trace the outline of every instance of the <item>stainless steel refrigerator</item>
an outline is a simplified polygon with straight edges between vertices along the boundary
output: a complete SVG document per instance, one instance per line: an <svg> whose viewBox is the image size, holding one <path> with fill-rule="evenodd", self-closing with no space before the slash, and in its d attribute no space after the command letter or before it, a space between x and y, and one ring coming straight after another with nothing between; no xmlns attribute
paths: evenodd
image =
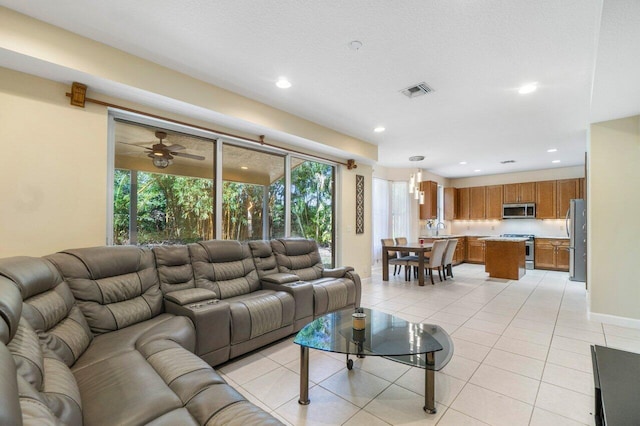
<svg viewBox="0 0 640 426"><path fill-rule="evenodd" d="M575 281L586 282L587 243L587 228L586 221L587 217L586 204L584 199L571 199L570 206L566 218L566 225L567 233L570 238L569 255L569 268L570 280Z"/></svg>

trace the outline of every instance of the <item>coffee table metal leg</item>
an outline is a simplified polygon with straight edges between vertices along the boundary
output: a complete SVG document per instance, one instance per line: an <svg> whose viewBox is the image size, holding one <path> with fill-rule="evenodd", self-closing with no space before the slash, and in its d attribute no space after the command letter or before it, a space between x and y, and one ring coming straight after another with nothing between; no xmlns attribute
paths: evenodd
<svg viewBox="0 0 640 426"><path fill-rule="evenodd" d="M300 393L299 404L304 405L308 405L310 402L308 395L309 389L309 351L308 347L300 346L301 351L300 354Z"/></svg>
<svg viewBox="0 0 640 426"><path fill-rule="evenodd" d="M427 366L432 368L425 368L425 406L423 407L424 411L430 414L436 414L435 399L435 371L432 369L435 364L435 352L430 352L426 354L427 360Z"/></svg>

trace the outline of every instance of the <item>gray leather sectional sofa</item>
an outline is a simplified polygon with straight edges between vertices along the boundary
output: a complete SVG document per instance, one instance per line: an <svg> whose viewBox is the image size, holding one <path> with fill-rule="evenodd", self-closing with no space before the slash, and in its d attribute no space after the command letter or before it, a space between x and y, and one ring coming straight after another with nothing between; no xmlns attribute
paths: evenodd
<svg viewBox="0 0 640 426"><path fill-rule="evenodd" d="M249 402L223 380L212 367L293 333L317 316L333 310L360 306L360 279L351 268L323 269L315 242L301 239L244 242L214 240L180 246L164 246L151 249L128 246L90 248L67 250L43 258L23 257L0 259L0 424L103 425L145 424L160 425L267 425L281 423Z"/></svg>

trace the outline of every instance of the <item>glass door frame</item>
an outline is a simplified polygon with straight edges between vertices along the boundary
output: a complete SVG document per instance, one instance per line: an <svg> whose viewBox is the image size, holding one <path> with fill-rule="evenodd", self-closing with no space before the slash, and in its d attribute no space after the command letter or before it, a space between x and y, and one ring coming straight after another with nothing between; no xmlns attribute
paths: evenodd
<svg viewBox="0 0 640 426"><path fill-rule="evenodd" d="M339 258L338 245L336 239L337 219L336 215L340 210L338 191L340 190L341 168L334 162L280 148L265 146L256 146L256 144L213 132L200 129L114 108L108 107L107 150L107 177L106 230L106 245L113 245L114 211L113 207L115 162L115 133L116 119L124 120L130 123L162 128L211 140L215 142L214 169L214 210L215 238L219 239L222 235L222 173L223 156L222 152L223 144L227 144L267 153L284 156L285 166L285 238L291 237L291 161L292 157L308 161L318 162L333 167L332 194L332 262L334 266Z"/></svg>

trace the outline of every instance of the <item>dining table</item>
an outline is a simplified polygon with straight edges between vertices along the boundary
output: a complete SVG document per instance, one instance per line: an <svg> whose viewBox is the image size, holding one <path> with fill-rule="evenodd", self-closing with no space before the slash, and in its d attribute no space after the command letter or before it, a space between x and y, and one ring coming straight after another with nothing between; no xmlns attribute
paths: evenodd
<svg viewBox="0 0 640 426"><path fill-rule="evenodd" d="M403 245L396 244L382 247L382 252L383 260L382 264L383 268L383 281L389 281L389 251L408 252L416 253L418 257L418 278L419 286L424 286L425 276L425 258L426 258L425 254L431 251L434 243L428 243L412 242Z"/></svg>

